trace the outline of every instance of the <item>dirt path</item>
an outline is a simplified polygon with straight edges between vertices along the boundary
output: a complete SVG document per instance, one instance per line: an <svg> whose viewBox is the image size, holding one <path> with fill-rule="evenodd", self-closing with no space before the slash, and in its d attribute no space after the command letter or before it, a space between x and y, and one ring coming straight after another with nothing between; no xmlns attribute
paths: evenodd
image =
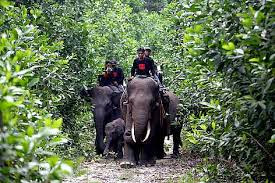
<svg viewBox="0 0 275 183"><path fill-rule="evenodd" d="M157 160L156 165L152 167L138 166L134 168L130 169L124 169L119 166L120 161L115 161L111 159L102 159L97 161L89 162L85 162L82 166L82 171L83 169L87 174L78 177L70 178L64 181L66 183L128 183L135 183L168 182L180 182L184 175L188 170L196 165L200 160L199 158L193 157L189 154L182 154L182 157L179 159L172 159L167 157L161 160Z"/></svg>
<svg viewBox="0 0 275 183"><path fill-rule="evenodd" d="M185 152L181 152L180 158L176 159L172 159L169 155L162 159L157 161L156 165L151 167L139 166L129 169L124 169L119 167L120 161L115 161L112 159L102 159L94 161L82 163L80 170L85 172L85 174L81 176L67 178L63 183L152 183L181 182L186 172L199 163L201 159L192 154ZM165 141L166 146L168 150L166 153L171 155L172 151L172 138L170 138L170 141Z"/></svg>

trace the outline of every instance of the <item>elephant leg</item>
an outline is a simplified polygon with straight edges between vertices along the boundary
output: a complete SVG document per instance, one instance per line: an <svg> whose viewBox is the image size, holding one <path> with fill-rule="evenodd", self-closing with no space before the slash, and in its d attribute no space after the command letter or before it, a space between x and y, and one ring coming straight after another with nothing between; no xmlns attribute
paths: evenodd
<svg viewBox="0 0 275 183"><path fill-rule="evenodd" d="M117 146L117 159L122 159L123 157L123 140L119 140Z"/></svg>
<svg viewBox="0 0 275 183"><path fill-rule="evenodd" d="M155 150L156 148L156 155L157 159L161 159L165 157L166 155L165 151L164 150L164 140L166 135L170 135L168 133L168 122L165 118L164 120L164 123L162 128L159 131L157 136L155 146L156 146Z"/></svg>
<svg viewBox="0 0 275 183"><path fill-rule="evenodd" d="M157 159L161 159L165 157L166 155L166 154L164 150L164 140L165 136L162 136L158 138L156 144L156 155Z"/></svg>
<svg viewBox="0 0 275 183"><path fill-rule="evenodd" d="M134 153L135 161L138 166L140 158L141 147L137 145L134 147Z"/></svg>
<svg viewBox="0 0 275 183"><path fill-rule="evenodd" d="M96 152L98 155L103 154L105 147L105 143L104 145L103 139L104 137L97 134L96 137L95 143L96 151Z"/></svg>
<svg viewBox="0 0 275 183"><path fill-rule="evenodd" d="M105 135L105 133L104 131L106 123L107 123L106 112L102 111L104 110L100 108L96 108L94 113L94 117L96 132L96 137L95 141L96 151L97 154L103 154L105 147L104 139Z"/></svg>
<svg viewBox="0 0 275 183"><path fill-rule="evenodd" d="M181 136L180 138L181 130L181 126L175 126L175 128L173 130L173 153L172 157L175 158L177 158L179 155L179 146L182 145Z"/></svg>
<svg viewBox="0 0 275 183"><path fill-rule="evenodd" d="M126 143L125 142L124 148L124 152L123 159L124 159L120 164L121 167L124 168L131 168L135 166L136 165L135 158L135 154L133 145Z"/></svg>
<svg viewBox="0 0 275 183"><path fill-rule="evenodd" d="M111 141L112 140L108 139L103 153L104 156L108 156L111 146Z"/></svg>
<svg viewBox="0 0 275 183"><path fill-rule="evenodd" d="M155 147L151 144L144 144L142 148L141 147L140 159L140 163L141 165L150 166L154 166L156 163L156 159L154 155L154 149L151 147Z"/></svg>

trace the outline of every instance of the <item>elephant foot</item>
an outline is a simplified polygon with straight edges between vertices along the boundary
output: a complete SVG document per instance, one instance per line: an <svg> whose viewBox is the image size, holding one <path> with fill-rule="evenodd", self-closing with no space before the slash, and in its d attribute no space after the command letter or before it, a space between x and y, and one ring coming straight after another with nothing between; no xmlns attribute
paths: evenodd
<svg viewBox="0 0 275 183"><path fill-rule="evenodd" d="M118 155L114 157L114 160L120 160L124 157L122 156L118 156Z"/></svg>
<svg viewBox="0 0 275 183"><path fill-rule="evenodd" d="M96 149L96 154L99 155L103 154L103 152L97 148Z"/></svg>
<svg viewBox="0 0 275 183"><path fill-rule="evenodd" d="M140 165L142 166L143 165L147 167L150 167L155 165L156 164L156 160L151 160L147 161L143 160L145 161L140 161Z"/></svg>
<svg viewBox="0 0 275 183"><path fill-rule="evenodd" d="M131 162L125 161L123 162L121 162L120 165L121 168L131 168L135 167L135 164Z"/></svg>
<svg viewBox="0 0 275 183"><path fill-rule="evenodd" d="M173 155L172 153L171 158L175 158L175 159L180 157L180 153L178 152L173 152Z"/></svg>
<svg viewBox="0 0 275 183"><path fill-rule="evenodd" d="M163 151L164 152L159 153L156 155L157 159L163 159L166 155L167 154Z"/></svg>
<svg viewBox="0 0 275 183"><path fill-rule="evenodd" d="M110 159L110 156L105 156L107 155L103 156L103 159Z"/></svg>
<svg viewBox="0 0 275 183"><path fill-rule="evenodd" d="M115 157L115 159L122 159L123 158L123 154L117 154Z"/></svg>

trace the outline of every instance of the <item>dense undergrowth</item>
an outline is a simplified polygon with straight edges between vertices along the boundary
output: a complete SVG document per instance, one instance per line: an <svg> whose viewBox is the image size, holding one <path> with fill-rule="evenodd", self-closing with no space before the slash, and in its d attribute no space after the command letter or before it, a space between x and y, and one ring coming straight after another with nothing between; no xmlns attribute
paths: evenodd
<svg viewBox="0 0 275 183"><path fill-rule="evenodd" d="M0 7L0 131L0 181L10 182L59 180L72 171L72 162L64 159L95 158L94 143L94 127L90 105L79 96L79 91L85 86L91 86L96 83L96 78L106 60L117 59L127 76L135 55L136 48L147 45L152 47L155 61L163 66L166 86L180 96L183 108L181 112L184 129L182 133L185 147L189 150L200 154L206 158L202 165L188 174L183 180L189 181L188 176L192 177L194 172L200 174L194 179L206 182L219 182L225 180L260 182L274 179L274 107L274 4L273 0L261 1L237 1L201 0L144 2L136 0L82 0L76 2L72 0L20 1L12 1L0 0Z"/></svg>

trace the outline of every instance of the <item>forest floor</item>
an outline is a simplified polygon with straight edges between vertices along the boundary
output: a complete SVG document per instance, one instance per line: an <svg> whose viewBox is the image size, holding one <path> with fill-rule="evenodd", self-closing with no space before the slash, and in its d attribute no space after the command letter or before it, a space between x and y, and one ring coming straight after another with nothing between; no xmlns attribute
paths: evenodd
<svg viewBox="0 0 275 183"><path fill-rule="evenodd" d="M177 159L170 158L170 155L167 155L164 159L158 160L155 166L148 167L142 166L138 166L134 168L129 169L125 169L120 167L120 161L116 161L112 159L100 159L88 162L85 162L81 165L80 170L83 174L79 176L74 176L66 179L63 183L140 183L179 182L184 182L183 179L185 174L199 163L201 160L200 158L192 154L182 151L180 157ZM171 149L170 150L166 153L170 153Z"/></svg>

